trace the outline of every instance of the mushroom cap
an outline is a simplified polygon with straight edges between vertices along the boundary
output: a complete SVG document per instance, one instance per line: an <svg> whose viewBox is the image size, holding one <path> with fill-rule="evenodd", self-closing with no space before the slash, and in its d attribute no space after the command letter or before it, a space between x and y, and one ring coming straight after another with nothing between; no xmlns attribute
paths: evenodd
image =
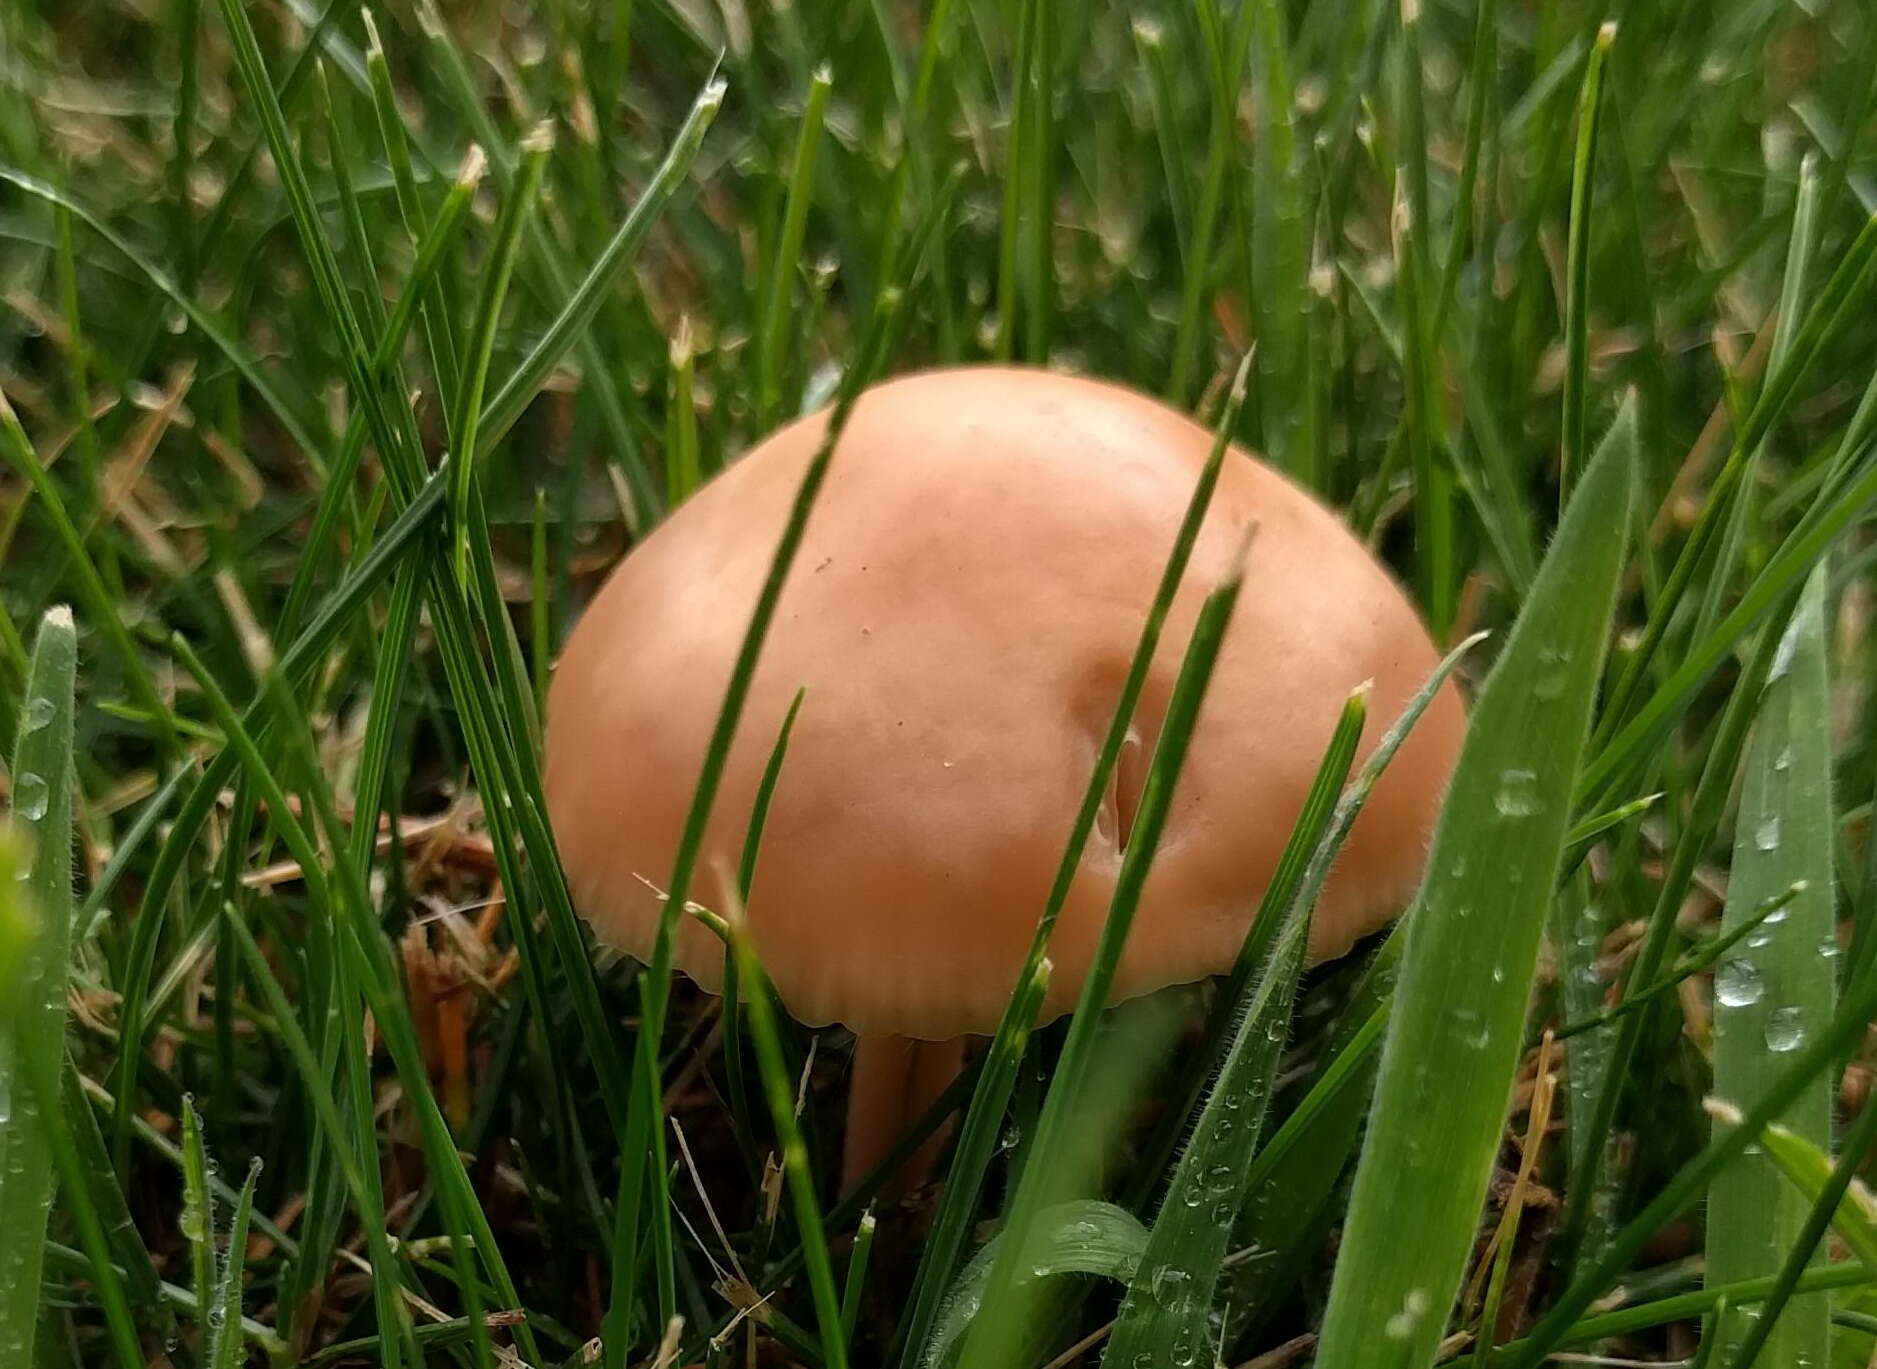
<svg viewBox="0 0 1877 1369"><path fill-rule="evenodd" d="M1034 370L984 367L925 371L881 384L862 395L842 436L762 653L705 839L694 897L713 907L738 859L761 776L795 691L807 689L769 814L746 916L756 948L786 1008L802 1022L932 1039L993 1030L1032 938L1161 574L1212 439L1188 417L1123 387ZM1401 589L1335 516L1267 465L1231 452L1153 663L1121 763L1053 936L1046 1018L1074 1005L1110 904L1132 812L1197 609L1257 524L1245 578L1115 983L1116 1000L1222 972L1234 961L1350 690L1373 681L1364 756L1435 667L1438 654ZM802 475L827 430L824 412L784 426L696 493L624 559L579 621L556 671L547 708L546 799L575 902L603 940L648 958L681 830L735 656ZM1451 684L1437 697L1378 785L1329 879L1313 918L1310 955L1329 959L1387 921L1413 893L1465 721ZM677 964L709 990L720 986L723 945L688 917L678 925Z"/></svg>

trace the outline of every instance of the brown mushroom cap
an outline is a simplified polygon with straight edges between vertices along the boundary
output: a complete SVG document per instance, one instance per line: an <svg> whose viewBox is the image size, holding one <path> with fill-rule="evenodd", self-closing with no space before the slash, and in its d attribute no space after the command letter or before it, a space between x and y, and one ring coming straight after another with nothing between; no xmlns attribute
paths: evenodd
<svg viewBox="0 0 1877 1369"><path fill-rule="evenodd" d="M872 388L854 408L777 611L717 800L700 869L734 868L761 774L795 690L807 690L767 825L748 916L757 949L788 1011L806 1023L934 1039L993 1029L1031 939L1166 558L1211 442L1207 430L1155 401L1116 386L1020 368L966 368L916 374ZM1116 983L1117 999L1219 973L1233 962L1350 690L1373 680L1364 755L1433 669L1438 655L1402 591L1335 516L1266 465L1232 452L1150 674L1120 771L1054 934L1047 1018L1073 1005L1108 909L1133 807L1197 607L1256 522L1249 567ZM548 706L546 799L577 905L603 939L647 957L681 828L733 660L802 474L825 432L825 413L786 426L697 493L623 561L577 625L557 670ZM1380 783L1331 876L1314 917L1311 956L1334 957L1391 917L1413 892L1463 729L1462 704L1450 685L1433 704ZM688 917L679 928L677 964L709 989L720 983L722 944ZM695 896L716 904L718 879L704 875Z"/></svg>

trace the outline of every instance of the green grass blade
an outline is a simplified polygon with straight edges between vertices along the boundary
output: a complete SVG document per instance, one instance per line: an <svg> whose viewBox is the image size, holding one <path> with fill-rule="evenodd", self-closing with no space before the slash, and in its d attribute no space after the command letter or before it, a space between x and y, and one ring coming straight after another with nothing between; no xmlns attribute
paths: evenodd
<svg viewBox="0 0 1877 1369"><path fill-rule="evenodd" d="M1099 1276L1126 1283L1134 1278L1149 1241L1149 1232L1131 1213L1105 1202L1081 1198L1060 1204L1040 1214L1021 1264L1023 1279L1040 1280L1071 1274ZM918 1363L921 1369L939 1369L950 1363L962 1335L981 1309L993 1266L1007 1243L1002 1233L992 1238L964 1270L952 1288L935 1324L933 1335Z"/></svg>
<svg viewBox="0 0 1877 1369"><path fill-rule="evenodd" d="M1811 1205L1817 1205L1822 1196L1831 1193L1835 1168L1828 1153L1815 1142L1775 1123L1764 1129L1761 1145L1785 1181ZM1877 1271L1877 1206L1868 1189L1849 1184L1843 1192L1831 1195L1837 1199L1825 1207L1830 1223L1853 1254Z"/></svg>
<svg viewBox="0 0 1877 1369"><path fill-rule="evenodd" d="M465 362L468 368L455 407L454 433L460 460L453 462L452 519L455 535L454 561L458 580L466 584L469 578L470 501L475 474L482 401L506 295L524 231L532 216L553 140L552 124L542 124L522 142L520 165L498 218L494 242L481 269L483 284Z"/></svg>
<svg viewBox="0 0 1877 1369"><path fill-rule="evenodd" d="M1242 559L1203 603L1166 708L1160 736L1141 791L1134 832L1117 876L1111 903L1030 1145L1030 1155L1051 1157L1051 1162L1026 1164L1007 1209L1006 1228L1010 1238L993 1269L984 1304L965 1345L962 1363L969 1366L1007 1365L1032 1328L1038 1285L1022 1285L1016 1254L1026 1248L1036 1216L1065 1195L1058 1191L1067 1174L1055 1161L1067 1148L1068 1131L1092 1066L1097 1030L1171 805L1172 795L1243 579Z"/></svg>
<svg viewBox="0 0 1877 1369"><path fill-rule="evenodd" d="M1588 414L1588 319L1592 178L1595 169L1598 132L1602 113L1602 91L1605 62L1617 31L1613 20L1600 27L1590 52L1579 102L1577 138L1574 151L1566 274L1565 342L1566 354L1560 458L1560 504L1567 503L1571 484L1588 455L1586 429Z"/></svg>
<svg viewBox="0 0 1877 1369"><path fill-rule="evenodd" d="M784 412L783 365L794 349L790 346L792 309L809 206L813 196L816 157L823 130L824 116L832 84L832 75L825 66L815 72L810 84L790 174L782 227L771 268L766 301L759 323L758 427L767 428Z"/></svg>
<svg viewBox="0 0 1877 1369"><path fill-rule="evenodd" d="M1313 900L1307 893L1284 908L1282 925L1270 950L1190 1142L1179 1161L1138 1268L1119 1311L1105 1362L1120 1366L1149 1363L1192 1364L1209 1340L1209 1314L1233 1224L1243 1201L1249 1161L1262 1130L1282 1049L1288 1040L1291 1011L1308 936Z"/></svg>
<svg viewBox="0 0 1877 1369"><path fill-rule="evenodd" d="M1822 1150L1774 1125L1762 1132L1765 1148L1789 1179L1805 1192L1812 1205L1762 1306L1761 1317L1739 1345L1732 1369L1747 1369L1781 1323L1781 1312L1790 1298L1805 1282L1823 1272L1815 1256L1828 1226L1836 1225L1847 1244L1857 1253L1865 1268L1877 1281L1877 1212L1873 1212L1869 1191L1858 1186L1857 1175L1877 1147L1877 1108L1865 1107L1848 1131L1839 1160L1833 1166Z"/></svg>
<svg viewBox="0 0 1877 1369"><path fill-rule="evenodd" d="M698 95L659 167L612 238L564 302L558 315L482 411L477 455L481 455L512 426L569 348L580 338L655 223L689 173L707 131L723 103L726 86L713 76Z"/></svg>
<svg viewBox="0 0 1877 1369"><path fill-rule="evenodd" d="M1008 1102L1048 986L1052 965L1045 957L1016 992L989 1049L956 1143L943 1195L915 1280L911 1304L902 1328L902 1366L931 1362L951 1275L968 1234L984 1176L1002 1136Z"/></svg>
<svg viewBox="0 0 1877 1369"><path fill-rule="evenodd" d="M213 1306L216 1279L214 1244L215 1220L213 1191L209 1183L209 1168L203 1141L201 1120L190 1096L184 1095L182 1112L183 1206L179 1228L189 1246L191 1285L199 1309Z"/></svg>
<svg viewBox="0 0 1877 1369"><path fill-rule="evenodd" d="M10 768L12 832L28 847L27 866L10 879L5 898L17 926L35 925L31 939L25 937L0 1018L0 1099L8 1104L0 1128L0 1345L30 1364L39 1313L42 1252L53 1195L55 1162L49 1132L35 1124L35 1111L58 1112L59 1097L32 1089L32 1079L57 1080L64 1051L72 908L74 689L77 655L76 631L70 610L60 605L46 612L35 639Z"/></svg>
<svg viewBox="0 0 1877 1369"><path fill-rule="evenodd" d="M206 1369L239 1369L245 1359L242 1308L248 1238L255 1188L263 1164L258 1157L251 1162L233 1211L226 1252L214 1299L207 1307Z"/></svg>
<svg viewBox="0 0 1877 1369"><path fill-rule="evenodd" d="M666 427L666 500L668 508L677 508L701 483L697 416L694 389L695 360L689 323L682 320L673 337L668 354L670 375Z"/></svg>
<svg viewBox="0 0 1877 1369"><path fill-rule="evenodd" d="M133 1316L146 1331L168 1339L177 1334L172 1315L162 1304L158 1273L152 1257L135 1222L105 1144L97 1116L87 1096L88 1081L80 1073L69 1052L65 1055L61 1077L64 1132L73 1151L76 1173L83 1175L88 1201L98 1221L133 1308Z"/></svg>
<svg viewBox="0 0 1877 1369"><path fill-rule="evenodd" d="M1131 1206L1142 1207L1161 1180L1175 1143L1184 1132L1239 1017L1240 1006L1290 904L1309 861L1331 819L1336 800L1348 778L1367 715L1367 684L1350 694L1299 814L1231 971L1221 983L1198 1050L1190 1051L1181 1082L1167 1094L1172 1101L1159 1138L1145 1150Z"/></svg>
<svg viewBox="0 0 1877 1369"><path fill-rule="evenodd" d="M1814 571L1786 633L1762 703L1742 790L1724 928L1737 928L1761 901L1798 882L1810 886L1743 948L1722 963L1716 977L1714 1091L1741 1108L1759 1099L1776 1076L1781 1058L1832 1016L1835 958L1818 953L1822 943L1835 940L1835 925L1823 573ZM1783 1183L1772 1161L1746 1156L1717 1177L1707 1196L1707 1278L1720 1285L1776 1271L1806 1217L1807 1202ZM1774 1363L1826 1363L1829 1347L1829 1300L1812 1296L1788 1307L1767 1346ZM1781 1118L1782 1123L1813 1144L1830 1145L1832 1114L1830 1079L1821 1075ZM1750 1321L1737 1315L1721 1325L1722 1348L1730 1354L1749 1333Z"/></svg>
<svg viewBox="0 0 1877 1369"><path fill-rule="evenodd" d="M1502 656L1479 696L1429 858L1428 873L1410 922L1371 1115L1320 1342L1319 1369L1345 1369L1374 1362L1379 1327L1408 1366L1431 1364L1470 1252L1517 1061L1540 938L1569 821L1570 797L1600 669L1627 531L1637 449L1634 407L1628 404L1585 474ZM1417 1233L1412 1243L1390 1237L1405 1230Z"/></svg>
<svg viewBox="0 0 1877 1369"><path fill-rule="evenodd" d="M841 1311L843 1332L851 1360L854 1335L867 1284L867 1276L876 1227L876 1219L872 1210L868 1209L862 1215L857 1227L848 1263L842 1297Z"/></svg>
<svg viewBox="0 0 1877 1369"><path fill-rule="evenodd" d="M0 434L4 434L7 458L29 482L67 557L75 590L93 627L103 632L118 657L135 700L148 715L165 747L173 754L181 754L182 745L167 708L142 655L123 622L115 597L111 594L63 500L4 395L0 393Z"/></svg>
<svg viewBox="0 0 1877 1369"><path fill-rule="evenodd" d="M1763 1304L1775 1290L1775 1279L1766 1276L1719 1289L1706 1289L1654 1300L1575 1321L1554 1340L1547 1337L1548 1345L1582 1345L1702 1316L1715 1308ZM1797 1286L1802 1293L1824 1292L1877 1285L1877 1275L1861 1262L1847 1261L1807 1270ZM1520 1365L1542 1363L1544 1356L1532 1359L1536 1343L1535 1335L1499 1347L1502 1355L1512 1352Z"/></svg>
<svg viewBox="0 0 1877 1369"><path fill-rule="evenodd" d="M828 1369L846 1369L848 1358L848 1332L808 1158L795 1110L795 1085L785 1060L771 992L741 918L740 907L731 919L730 931L752 1038L792 1200L820 1330L820 1344Z"/></svg>
<svg viewBox="0 0 1877 1369"><path fill-rule="evenodd" d="M30 1122L36 1115L40 1131L58 1169L63 1202L77 1228L85 1254L91 1260L94 1289L103 1308L111 1348L120 1369L146 1369L123 1272L110 1260L110 1243L92 1194L62 1099L57 1067L48 1072L42 1051L24 1051L20 1076L26 1087L15 1112ZM12 1227L5 1232L8 1240L22 1228ZM37 1295L37 1277L28 1287ZM44 1251L42 1236L34 1244Z"/></svg>
<svg viewBox="0 0 1877 1369"><path fill-rule="evenodd" d="M1672 687L1684 681L1693 662L1684 663L1641 709L1634 708L1638 692L1646 685L1656 655L1698 568L1702 566L1732 507L1748 458L1782 415L1823 351L1862 310L1872 287L1872 267L1877 258L1877 217L1872 217L1847 251L1807 316L1782 364L1776 368L1741 424L1731 454L1711 486L1699 516L1653 606L1648 625L1611 690L1605 720L1600 724L1596 759L1585 771L1585 788L1593 793L1608 777L1612 756L1659 720L1654 713L1675 696ZM1714 634L1719 635L1755 598L1751 592ZM1764 571L1755 585L1767 580Z"/></svg>

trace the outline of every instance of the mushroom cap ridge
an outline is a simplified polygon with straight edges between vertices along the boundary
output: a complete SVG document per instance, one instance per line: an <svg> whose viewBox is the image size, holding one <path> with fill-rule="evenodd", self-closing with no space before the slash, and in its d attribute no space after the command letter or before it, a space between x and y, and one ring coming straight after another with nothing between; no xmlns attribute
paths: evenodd
<svg viewBox="0 0 1877 1369"><path fill-rule="evenodd" d="M767 823L747 917L759 954L786 1008L802 1022L933 1039L992 1029L1014 984L1211 435L1187 417L1125 388L1031 369L983 367L921 372L875 386L855 406L777 609L706 836L695 898L719 903L718 870L734 870L761 775L795 690L807 691ZM1364 756L1437 664L1437 652L1402 591L1334 515L1267 465L1231 452L1150 672L1117 778L1052 938L1047 1019L1073 1006L1108 910L1131 811L1198 607L1256 522L1249 566L1114 988L1116 1000L1224 971L1234 959L1350 690L1373 680ZM733 660L803 471L826 431L825 411L783 427L699 491L624 559L582 617L557 668L547 707L546 799L576 905L605 942L649 956L675 847ZM1375 790L1322 894L1311 931L1311 958L1332 958L1391 917L1412 894L1465 724L1458 693L1446 686ZM689 917L679 923L677 965L708 989L721 982L722 943Z"/></svg>

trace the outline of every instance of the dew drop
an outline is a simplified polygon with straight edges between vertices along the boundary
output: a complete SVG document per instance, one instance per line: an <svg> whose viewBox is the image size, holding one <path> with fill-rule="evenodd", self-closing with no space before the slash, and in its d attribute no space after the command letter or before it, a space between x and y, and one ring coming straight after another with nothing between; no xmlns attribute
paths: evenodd
<svg viewBox="0 0 1877 1369"><path fill-rule="evenodd" d="M1500 773L1498 787L1494 795L1494 807L1502 817L1515 818L1534 816L1542 811L1544 805L1538 790L1536 773L1530 769L1508 768Z"/></svg>
<svg viewBox="0 0 1877 1369"><path fill-rule="evenodd" d="M1772 768L1778 772L1783 772L1789 769L1793 759L1791 746L1786 746L1777 753L1772 763Z"/></svg>
<svg viewBox="0 0 1877 1369"><path fill-rule="evenodd" d="M1569 653L1555 647L1547 647L1540 651L1538 659L1539 673L1532 686L1533 697L1542 700L1554 700L1563 694L1568 681Z"/></svg>
<svg viewBox="0 0 1877 1369"><path fill-rule="evenodd" d="M25 821L37 821L45 817L49 809L49 794L47 784L43 777L32 773L23 773L17 777L13 793L13 802L16 813Z"/></svg>
<svg viewBox="0 0 1877 1369"><path fill-rule="evenodd" d="M1787 920L1790 910L1790 904L1785 904L1768 911L1762 921L1764 925L1776 925Z"/></svg>
<svg viewBox="0 0 1877 1369"><path fill-rule="evenodd" d="M1186 1270L1164 1265L1154 1273L1151 1283L1151 1292L1155 1300L1165 1305L1183 1300L1190 1275Z"/></svg>
<svg viewBox="0 0 1877 1369"><path fill-rule="evenodd" d="M1750 1006L1760 1001L1765 992L1764 980L1756 966L1751 961L1736 958L1726 961L1717 970L1714 981L1716 998L1724 1006L1737 1008Z"/></svg>
<svg viewBox="0 0 1877 1369"><path fill-rule="evenodd" d="M53 702L49 697L36 697L27 702L22 712L21 725L22 732L34 732L44 727L51 722L55 710Z"/></svg>
<svg viewBox="0 0 1877 1369"><path fill-rule="evenodd" d="M1402 1311L1389 1318L1384 1327L1385 1336L1393 1340L1408 1340L1427 1311L1428 1297L1424 1290L1414 1288L1405 1298Z"/></svg>
<svg viewBox="0 0 1877 1369"><path fill-rule="evenodd" d="M1801 1010L1796 1006L1789 1005L1775 1009L1768 1015L1765 1026L1765 1042L1768 1049L1774 1052L1785 1053L1797 1050L1804 1042L1805 1032Z"/></svg>
<svg viewBox="0 0 1877 1369"><path fill-rule="evenodd" d="M1755 829L1754 840L1756 848L1761 851L1770 852L1778 849L1781 837L1780 817L1776 814L1769 814L1763 818Z"/></svg>
<svg viewBox="0 0 1877 1369"><path fill-rule="evenodd" d="M1194 1364L1196 1358L1195 1337L1191 1326L1180 1329L1173 1347L1173 1363L1183 1369Z"/></svg>

